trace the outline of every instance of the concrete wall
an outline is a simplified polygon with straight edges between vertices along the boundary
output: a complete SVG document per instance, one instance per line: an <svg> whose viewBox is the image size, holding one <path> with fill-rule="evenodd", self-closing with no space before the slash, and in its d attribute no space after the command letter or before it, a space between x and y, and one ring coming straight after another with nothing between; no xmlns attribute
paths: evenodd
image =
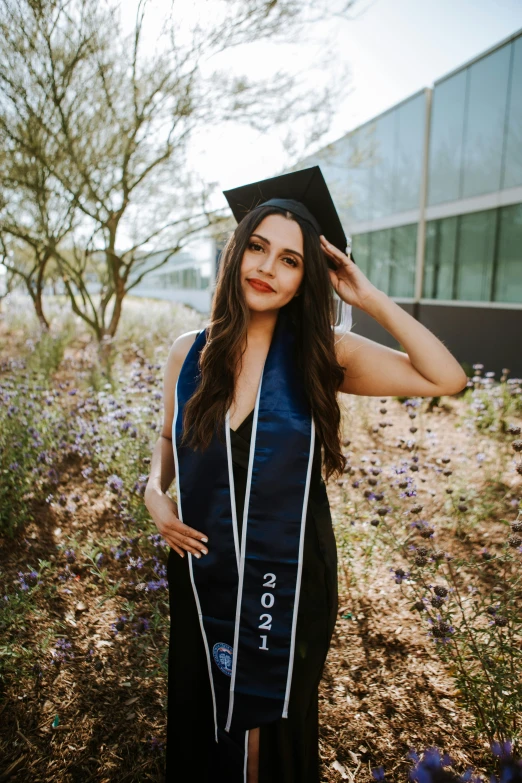
<svg viewBox="0 0 522 783"><path fill-rule="evenodd" d="M510 368L509 378L522 377L522 309L436 305L419 303L417 318L443 342L459 362L471 364L480 363L484 365L483 373L493 370L498 381L503 368ZM354 308L353 313L353 331L387 346L397 348L397 344L393 337L372 318L365 313ZM413 315L413 303L399 303L408 312Z"/></svg>

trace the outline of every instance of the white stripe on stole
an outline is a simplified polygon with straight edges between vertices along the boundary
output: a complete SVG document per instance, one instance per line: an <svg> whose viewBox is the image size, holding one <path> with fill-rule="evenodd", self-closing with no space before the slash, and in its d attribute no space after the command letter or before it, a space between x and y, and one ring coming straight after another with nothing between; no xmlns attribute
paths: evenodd
<svg viewBox="0 0 522 783"><path fill-rule="evenodd" d="M251 436L247 477L244 505L240 562L235 624L233 651L233 658L230 688L229 709L225 731L229 731L232 717L234 698L234 692L236 673L238 643L244 572L246 541L251 484L257 428L259 404L266 360L264 361L255 404ZM229 422L227 422L227 428L229 428Z"/></svg>
<svg viewBox="0 0 522 783"><path fill-rule="evenodd" d="M202 636L205 647L210 682L212 694L214 718L215 730L215 741L218 742L217 710L210 654L206 634L204 628L200 603L194 579L192 565L192 557L191 553L187 551L191 583L196 603ZM179 410L178 401L178 380L175 390L175 409L173 423L173 436L172 440L174 453L176 480L178 511L179 518L183 523L181 496L179 476L179 464L177 451L176 434L176 423Z"/></svg>
<svg viewBox="0 0 522 783"><path fill-rule="evenodd" d="M311 478L311 472L313 461L315 438L315 427L313 417L311 417L311 433L309 457L301 520L300 539L298 561L298 568L292 626L290 654L286 691L282 717L287 719L294 660L296 627L299 602L303 560L303 554L308 500Z"/></svg>
<svg viewBox="0 0 522 783"><path fill-rule="evenodd" d="M231 443L230 426L230 409L226 412L225 427L227 455L229 482L229 487L231 507L233 532L236 556L237 569L239 575L240 561L240 552L238 535L237 514L235 499L235 490L233 469Z"/></svg>
<svg viewBox="0 0 522 783"><path fill-rule="evenodd" d="M244 760L244 783L247 783L247 772L248 752L249 730L245 730L245 737Z"/></svg>

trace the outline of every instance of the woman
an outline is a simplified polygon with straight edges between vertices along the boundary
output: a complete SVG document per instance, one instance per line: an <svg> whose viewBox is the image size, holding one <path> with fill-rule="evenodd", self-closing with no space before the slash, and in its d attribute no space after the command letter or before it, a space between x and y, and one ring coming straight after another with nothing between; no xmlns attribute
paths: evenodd
<svg viewBox="0 0 522 783"><path fill-rule="evenodd" d="M184 334L174 341L166 365L164 391L165 416L162 434L154 450L145 502L160 532L170 546L168 570L171 615L166 782L319 783L318 728L318 687L337 615L337 556L322 467L326 480L341 473L345 465L340 442L340 413L336 392L376 396L434 396L458 393L468 379L443 343L372 284L350 258L318 232L316 221L301 209L291 210L267 202L248 211L224 249L208 329ZM406 350L403 354L350 332L339 334L333 328L333 288L344 303L363 309L387 329ZM176 474L178 504L165 494ZM257 593L256 579L265 579Z"/></svg>

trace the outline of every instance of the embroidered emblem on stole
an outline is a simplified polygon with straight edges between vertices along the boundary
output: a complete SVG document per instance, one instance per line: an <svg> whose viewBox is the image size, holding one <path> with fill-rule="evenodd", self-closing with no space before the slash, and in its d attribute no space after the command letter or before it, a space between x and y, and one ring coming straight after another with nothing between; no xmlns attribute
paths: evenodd
<svg viewBox="0 0 522 783"><path fill-rule="evenodd" d="M198 359L207 338L206 329L199 333L185 359L176 386L173 439L179 519L209 536L209 551L199 559L188 553L188 565L206 653L213 705L216 747L215 768L232 783L246 782L248 730L288 715L301 577L304 537L315 435L315 427L296 362L295 339L285 308L281 308L261 376L254 411L241 538L240 543L235 504L230 432L230 410L224 423L224 445L215 434L207 451L195 451L181 444L183 407L195 391L200 379Z"/></svg>

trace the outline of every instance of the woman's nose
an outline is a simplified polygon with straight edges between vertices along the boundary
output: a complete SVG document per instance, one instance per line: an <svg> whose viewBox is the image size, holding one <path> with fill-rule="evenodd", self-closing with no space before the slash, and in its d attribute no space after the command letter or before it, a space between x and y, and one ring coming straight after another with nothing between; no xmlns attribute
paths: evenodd
<svg viewBox="0 0 522 783"><path fill-rule="evenodd" d="M268 255L259 266L258 268L263 270L266 274L273 274L273 269L275 261L275 256Z"/></svg>

